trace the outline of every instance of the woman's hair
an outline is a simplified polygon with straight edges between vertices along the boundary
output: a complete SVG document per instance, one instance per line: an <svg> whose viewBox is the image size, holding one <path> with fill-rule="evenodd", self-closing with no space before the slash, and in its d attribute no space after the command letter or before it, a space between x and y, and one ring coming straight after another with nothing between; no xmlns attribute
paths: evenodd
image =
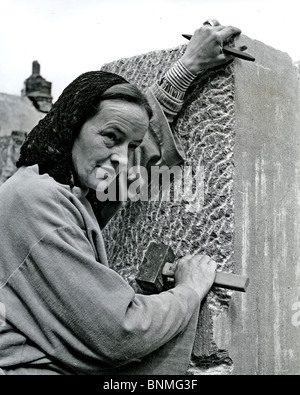
<svg viewBox="0 0 300 395"><path fill-rule="evenodd" d="M28 135L21 149L20 156L16 167L27 166L38 164L40 173L41 174L47 173L51 176L58 182L73 186L72 167L72 150L74 142L80 131L84 123L98 113L100 101L109 100L123 100L137 104L144 107L150 119L152 116L152 110L145 96L134 86L130 84L123 78L115 74L101 71L93 71L81 75L70 84L63 92L51 110Z"/></svg>

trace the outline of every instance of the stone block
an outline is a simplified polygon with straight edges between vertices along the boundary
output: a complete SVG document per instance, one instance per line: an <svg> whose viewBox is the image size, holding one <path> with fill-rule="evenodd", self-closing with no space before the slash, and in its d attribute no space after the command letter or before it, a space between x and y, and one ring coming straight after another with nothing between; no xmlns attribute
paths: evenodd
<svg viewBox="0 0 300 395"><path fill-rule="evenodd" d="M234 64L213 70L198 78L196 83L190 88L185 105L173 128L186 150L187 160L185 164L195 168L201 166L204 170L204 202L191 212L187 208L188 202L141 202L131 203L111 221L104 233L109 259L113 267L138 291L135 277L150 242L162 242L172 247L178 257L191 253L207 253L217 261L220 270L249 275L251 282L247 295L216 288L212 289L202 307L190 370L191 374L298 374L300 363L298 349L300 342L300 329L292 324L293 307L299 299L300 253L299 210L300 124L299 75L289 56L242 35L240 42L247 45L251 54L257 58L255 64L235 59ZM156 51L104 65L103 70L115 72L143 89L150 85L166 71L183 53L185 45L170 50Z"/></svg>

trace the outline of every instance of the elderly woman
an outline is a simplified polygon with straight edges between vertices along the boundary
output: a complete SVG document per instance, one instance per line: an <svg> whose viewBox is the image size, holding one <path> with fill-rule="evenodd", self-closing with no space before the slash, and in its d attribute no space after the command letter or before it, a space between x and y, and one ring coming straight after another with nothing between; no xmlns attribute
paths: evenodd
<svg viewBox="0 0 300 395"><path fill-rule="evenodd" d="M168 352L164 355L162 350L169 345L176 348L188 330L195 331L197 311L214 281L216 263L207 256L185 256L178 264L174 288L158 295L149 296L137 294L118 274L109 268L101 231L118 207L118 203L97 201L96 192L99 183L105 183L108 169L118 170L121 164L127 166L134 161L147 167L157 164L173 165L181 161L181 155L165 117L171 121L181 107L185 90L199 72L231 60L219 51L222 43L240 33L239 29L221 26L216 22L197 30L183 56L164 77L149 90L148 99L136 88L117 75L99 71L82 74L66 88L48 115L34 128L23 145L18 163L19 170L0 189L1 244L0 255L0 301L5 308L6 322L0 329L0 374L122 374L163 373L162 365L155 366L156 358L144 369L148 357L162 352L161 361L168 361ZM180 351L189 359L192 345ZM165 111L164 115L157 100Z"/></svg>

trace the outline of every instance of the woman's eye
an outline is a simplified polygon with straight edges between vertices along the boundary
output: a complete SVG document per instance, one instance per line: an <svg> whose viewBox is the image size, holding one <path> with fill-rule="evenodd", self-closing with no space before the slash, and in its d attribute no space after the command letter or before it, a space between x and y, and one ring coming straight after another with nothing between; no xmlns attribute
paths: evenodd
<svg viewBox="0 0 300 395"><path fill-rule="evenodd" d="M105 135L106 138L112 141L117 141L118 139L116 135L112 133L109 133Z"/></svg>
<svg viewBox="0 0 300 395"><path fill-rule="evenodd" d="M109 132L104 134L102 134L105 144L110 147L117 143L119 139L117 135L115 133L111 133Z"/></svg>

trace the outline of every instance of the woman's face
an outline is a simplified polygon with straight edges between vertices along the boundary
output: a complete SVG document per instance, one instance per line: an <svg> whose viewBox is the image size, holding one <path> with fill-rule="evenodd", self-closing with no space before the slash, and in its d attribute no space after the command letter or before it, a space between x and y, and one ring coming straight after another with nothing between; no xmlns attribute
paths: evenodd
<svg viewBox="0 0 300 395"><path fill-rule="evenodd" d="M118 173L119 166L127 166L133 152L141 143L149 127L149 118L145 109L137 104L119 100L107 100L100 103L98 113L86 122L82 127L79 134L74 143L72 153L73 164L75 171L76 185L85 188L90 188L96 190L100 182L105 183L105 179L113 172Z"/></svg>

